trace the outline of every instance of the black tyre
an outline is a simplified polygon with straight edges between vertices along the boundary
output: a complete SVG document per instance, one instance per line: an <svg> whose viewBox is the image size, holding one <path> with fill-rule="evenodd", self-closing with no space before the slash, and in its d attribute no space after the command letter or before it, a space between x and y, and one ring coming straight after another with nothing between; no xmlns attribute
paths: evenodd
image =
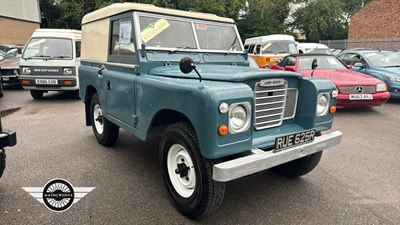
<svg viewBox="0 0 400 225"><path fill-rule="evenodd" d="M170 126L164 134L160 143L160 157L163 175L163 179L169 194L171 200L175 207L185 215L193 219L198 219L216 210L222 203L225 191L225 183L217 182L212 179L212 173L213 165L218 161L206 159L201 155L197 138L193 129L188 123L180 122Z"/></svg>
<svg viewBox="0 0 400 225"><path fill-rule="evenodd" d="M90 108L91 122L94 133L98 142L103 145L106 146L110 146L114 144L118 138L119 132L119 127L113 123L109 121L103 116L101 106L99 100L98 94L96 92L92 97L91 105Z"/></svg>
<svg viewBox="0 0 400 225"><path fill-rule="evenodd" d="M312 171L318 164L322 156L322 151L315 153L305 157L289 162L272 168L272 171L283 176L291 178L295 178L306 174Z"/></svg>
<svg viewBox="0 0 400 225"><path fill-rule="evenodd" d="M6 155L4 151L5 150L0 149L0 176L1 178L5 169L6 163L5 159L6 161Z"/></svg>
<svg viewBox="0 0 400 225"><path fill-rule="evenodd" d="M37 99L41 99L43 97L43 93L45 92L38 90L32 90L30 91L32 98Z"/></svg>
<svg viewBox="0 0 400 225"><path fill-rule="evenodd" d="M4 96L3 88L3 84L0 76L0 98Z"/></svg>

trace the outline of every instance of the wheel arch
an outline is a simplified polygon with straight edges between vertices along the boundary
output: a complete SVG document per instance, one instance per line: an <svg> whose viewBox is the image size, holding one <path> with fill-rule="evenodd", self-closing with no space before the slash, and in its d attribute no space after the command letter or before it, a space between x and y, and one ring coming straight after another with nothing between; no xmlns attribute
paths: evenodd
<svg viewBox="0 0 400 225"><path fill-rule="evenodd" d="M183 113L175 110L169 109L162 109L156 113L153 118L150 124L147 137L148 136L150 132L155 132L158 134L162 134L166 130L168 126L179 122L187 122L193 129L196 132L193 124L187 116Z"/></svg>

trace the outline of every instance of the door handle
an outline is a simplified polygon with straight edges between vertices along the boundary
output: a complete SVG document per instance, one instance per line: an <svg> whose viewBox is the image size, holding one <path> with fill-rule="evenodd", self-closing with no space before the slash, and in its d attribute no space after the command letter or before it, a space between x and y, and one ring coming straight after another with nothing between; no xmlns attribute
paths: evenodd
<svg viewBox="0 0 400 225"><path fill-rule="evenodd" d="M103 70L105 69L105 66L103 65L102 64L97 73L99 77L102 77Z"/></svg>
<svg viewBox="0 0 400 225"><path fill-rule="evenodd" d="M108 91L111 89L110 81L107 81L106 87Z"/></svg>

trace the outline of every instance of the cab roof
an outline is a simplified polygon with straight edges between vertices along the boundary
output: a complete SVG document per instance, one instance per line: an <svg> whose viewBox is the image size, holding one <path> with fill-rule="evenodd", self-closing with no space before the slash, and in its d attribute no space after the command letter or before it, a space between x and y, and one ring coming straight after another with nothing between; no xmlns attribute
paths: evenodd
<svg viewBox="0 0 400 225"><path fill-rule="evenodd" d="M116 3L106 7L100 9L85 15L82 20L82 24L86 24L91 22L105 18L122 13L129 11L137 11L153 13L169 15L175 16L192 18L197 19L209 20L213 21L229 23L234 23L233 19L222 17L220 17L214 14L201 13L197 12L192 12L179 10L163 8L148 4L134 3L126 2L124 3Z"/></svg>

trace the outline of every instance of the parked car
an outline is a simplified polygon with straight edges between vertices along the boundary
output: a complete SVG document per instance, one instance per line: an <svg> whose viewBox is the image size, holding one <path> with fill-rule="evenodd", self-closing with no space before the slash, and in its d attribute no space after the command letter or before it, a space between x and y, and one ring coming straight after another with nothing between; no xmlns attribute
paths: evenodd
<svg viewBox="0 0 400 225"><path fill-rule="evenodd" d="M273 69L291 71L300 73L305 76L328 79L334 82L338 90L337 103L337 107L371 107L380 106L388 100L390 96L385 83L379 80L351 70L333 55L325 54L301 54L299 55L291 55L287 56L279 63L270 67ZM316 61L315 68L312 67L314 59Z"/></svg>
<svg viewBox="0 0 400 225"><path fill-rule="evenodd" d="M46 92L53 91L69 91L79 96L78 67L80 63L80 55L81 31L69 29L36 29L32 35L25 48L20 60L20 66L21 70L20 81L24 89L30 90L32 98L37 99L41 99Z"/></svg>
<svg viewBox="0 0 400 225"><path fill-rule="evenodd" d="M4 171L6 166L6 158L5 147L10 147L15 145L17 141L16 140L16 132L11 130L7 130L2 128L1 115L0 117L0 177L2 177ZM4 97L3 96L2 87L2 83L0 78L0 98Z"/></svg>
<svg viewBox="0 0 400 225"><path fill-rule="evenodd" d="M168 9L145 4L129 3L117 3L85 15L82 20L82 55L79 70L80 97L84 103L86 125L91 126L95 137L100 144L110 146L117 142L120 127L144 141L156 130L161 134L159 157L163 181L173 205L187 217L198 219L216 210L222 203L225 191L225 182L271 168L279 174L290 177L299 177L312 171L320 160L323 150L340 143L342 132L327 132L332 126L337 92L333 82L323 79L305 78L295 73L256 69L250 67L234 20L209 14ZM132 46L123 52L115 51L117 45Z"/></svg>
<svg viewBox="0 0 400 225"><path fill-rule="evenodd" d="M378 79L386 83L388 90L390 93L391 98L400 98L400 56L397 52L391 51L367 50L349 50L336 56L347 65L352 65L353 70L367 75Z"/></svg>
<svg viewBox="0 0 400 225"><path fill-rule="evenodd" d="M19 82L19 77L20 73L19 66L20 58L23 48L23 46L17 46L19 47L14 47L9 50L6 54L4 59L0 61L0 67L2 79L4 83L12 83Z"/></svg>
<svg viewBox="0 0 400 225"><path fill-rule="evenodd" d="M293 54L298 53L298 48L294 36L290 35L278 34L262 36L245 39L244 49L248 52L249 57L254 59L260 68L264 68L269 67L274 64L278 62L285 56L289 54Z"/></svg>
<svg viewBox="0 0 400 225"><path fill-rule="evenodd" d="M298 43L299 53L307 54L314 53L328 54L332 54L332 53L328 46L324 45L325 44L315 43Z"/></svg>

